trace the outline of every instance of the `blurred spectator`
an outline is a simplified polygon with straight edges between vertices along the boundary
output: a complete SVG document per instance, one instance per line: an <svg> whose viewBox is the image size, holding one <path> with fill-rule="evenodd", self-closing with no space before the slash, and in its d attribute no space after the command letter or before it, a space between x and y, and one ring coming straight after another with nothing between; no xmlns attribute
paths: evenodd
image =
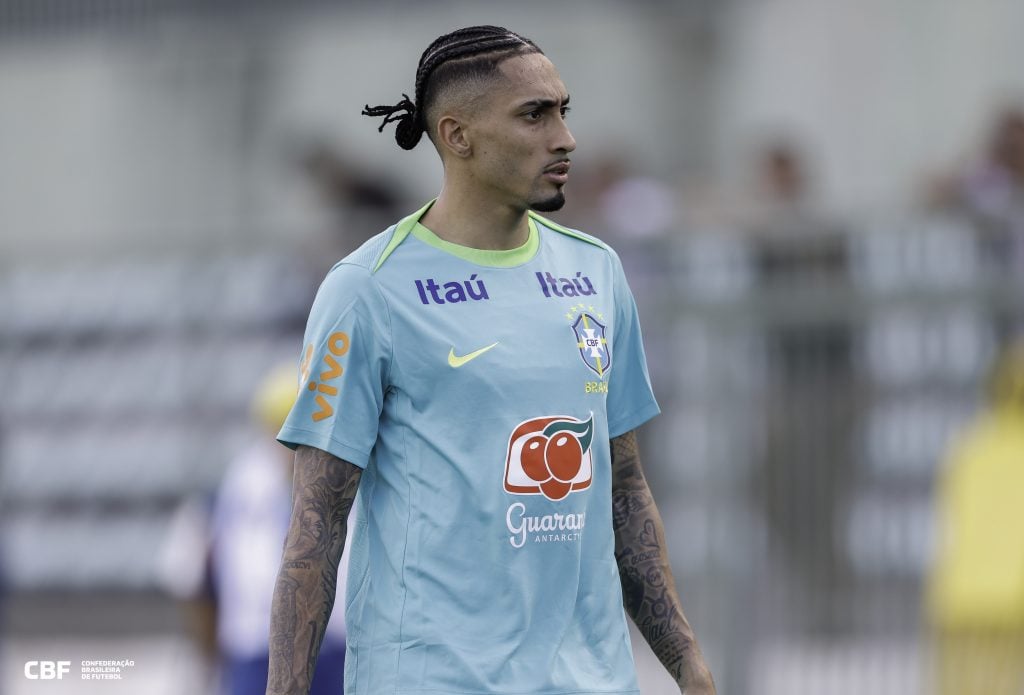
<svg viewBox="0 0 1024 695"><path fill-rule="evenodd" d="M370 237L392 224L395 218L406 214L404 197L397 188L393 177L384 177L357 165L349 160L333 146L321 141L315 141L305 146L299 157L300 168L310 179L324 203L332 213L333 223L332 237L336 245L329 254L333 262L347 255Z"/></svg>
<svg viewBox="0 0 1024 695"><path fill-rule="evenodd" d="M939 532L937 555L927 586L927 612L935 637L939 695L1019 695L1024 689L1024 339L1011 346L999 360L990 379L988 406L951 447L937 489Z"/></svg>
<svg viewBox="0 0 1024 695"><path fill-rule="evenodd" d="M815 194L815 177L802 147L784 136L767 139L757 150L752 170L752 189L746 200L737 205L741 226L758 237L778 235L789 237L804 235L803 243L812 245L825 232L836 233L837 224L817 208Z"/></svg>
<svg viewBox="0 0 1024 695"><path fill-rule="evenodd" d="M594 161L581 167L582 171L566 195L567 205L557 217L571 226L585 229L606 241L619 251L621 246L640 245L652 239L665 237L677 224L676 194L670 186L654 176L632 173L628 158L612 151L606 151Z"/></svg>
<svg viewBox="0 0 1024 695"><path fill-rule="evenodd" d="M803 305L786 321L775 322L765 330L772 399L766 414L767 424L765 458L755 477L753 494L763 508L772 537L792 575L785 580L801 610L790 612L807 617L810 630L829 633L848 623L847 616L837 615L835 609L849 573L844 549L838 541L850 494L855 404L852 327L840 311L815 311L813 305ZM815 209L807 165L799 147L785 140L773 140L759 151L755 166L755 187L745 211L744 230L749 236L760 287L793 307L815 295L842 287L847 279L847 244L840 225Z"/></svg>
<svg viewBox="0 0 1024 695"><path fill-rule="evenodd" d="M267 684L271 601L291 510L292 452L273 440L296 398L296 367L289 364L272 371L260 384L252 401L252 416L259 429L259 437L228 466L204 526L202 505L188 504L183 509L163 553L164 582L174 595L184 600L191 616L191 627L200 647L218 664L223 695L248 695L264 693ZM340 599L326 630L310 695L334 695L342 690L345 650L344 605ZM346 550L339 570L338 597L344 598L348 554Z"/></svg>
<svg viewBox="0 0 1024 695"><path fill-rule="evenodd" d="M984 154L979 161L967 167L963 173L940 179L932 185L930 193L931 203L937 207L965 211L978 227L989 260L1008 270L1024 269L1024 107L1006 108L995 120Z"/></svg>

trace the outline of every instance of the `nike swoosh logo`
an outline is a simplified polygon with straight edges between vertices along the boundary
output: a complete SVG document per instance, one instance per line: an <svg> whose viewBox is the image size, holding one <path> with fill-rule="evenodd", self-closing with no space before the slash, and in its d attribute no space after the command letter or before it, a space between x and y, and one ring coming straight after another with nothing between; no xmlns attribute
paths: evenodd
<svg viewBox="0 0 1024 695"><path fill-rule="evenodd" d="M451 348L448 357L448 363L453 368L458 368L462 366L483 354L498 345L499 341L463 356L456 356L454 352L454 348Z"/></svg>

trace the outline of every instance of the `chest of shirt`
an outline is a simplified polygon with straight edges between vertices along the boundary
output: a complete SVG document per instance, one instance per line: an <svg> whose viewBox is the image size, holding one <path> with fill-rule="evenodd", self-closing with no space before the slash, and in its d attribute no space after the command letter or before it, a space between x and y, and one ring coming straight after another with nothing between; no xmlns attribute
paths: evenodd
<svg viewBox="0 0 1024 695"><path fill-rule="evenodd" d="M614 310L611 278L599 268L574 267L545 269L538 263L516 268L445 269L417 274L388 284L387 293L396 368L392 374L396 387L405 391L415 402L446 402L445 407L455 408L467 398L450 401L444 396L473 393L472 403L494 399L502 401L528 401L602 406L613 371Z"/></svg>

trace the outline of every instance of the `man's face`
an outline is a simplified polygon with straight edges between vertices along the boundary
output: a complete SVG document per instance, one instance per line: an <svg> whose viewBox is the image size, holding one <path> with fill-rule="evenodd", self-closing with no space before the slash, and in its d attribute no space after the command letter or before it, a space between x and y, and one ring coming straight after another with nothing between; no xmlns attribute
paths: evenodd
<svg viewBox="0 0 1024 695"><path fill-rule="evenodd" d="M507 59L498 66L506 79L496 81L493 90L487 95L468 127L473 150L469 165L483 195L494 196L497 203L543 211L559 210L564 204L563 188L568 178L569 156L576 144L564 120L568 107L569 96L553 64L542 54L528 54Z"/></svg>

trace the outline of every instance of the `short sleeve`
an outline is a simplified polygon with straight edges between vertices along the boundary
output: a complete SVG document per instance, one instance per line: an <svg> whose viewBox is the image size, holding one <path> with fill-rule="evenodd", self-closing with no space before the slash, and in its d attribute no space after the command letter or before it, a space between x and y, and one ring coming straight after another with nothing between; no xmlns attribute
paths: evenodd
<svg viewBox="0 0 1024 695"><path fill-rule="evenodd" d="M304 445L320 449L363 468L368 464L377 435L391 359L389 315L386 303L368 270L357 265L339 264L327 276L318 291L309 316L300 357L298 395L295 403L277 437L280 442L291 448Z"/></svg>
<svg viewBox="0 0 1024 695"><path fill-rule="evenodd" d="M619 258L612 252L614 288L615 318L612 348L613 369L610 380L607 405L609 436L613 438L629 432L661 412L652 391L636 304L625 277Z"/></svg>

